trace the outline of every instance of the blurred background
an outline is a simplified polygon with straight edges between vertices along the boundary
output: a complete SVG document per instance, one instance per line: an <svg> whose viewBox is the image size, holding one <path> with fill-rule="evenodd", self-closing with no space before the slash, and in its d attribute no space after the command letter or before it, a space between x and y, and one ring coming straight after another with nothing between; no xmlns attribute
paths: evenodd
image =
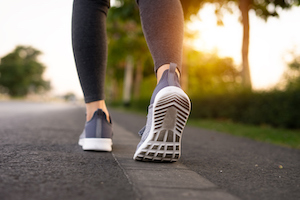
<svg viewBox="0 0 300 200"><path fill-rule="evenodd" d="M300 17L299 0L278 1L262 0L181 0L185 15L185 34L183 54L183 65L181 82L183 88L191 98L192 104L191 118L201 118L236 121L244 123L294 129L300 129L300 28L298 24ZM54 101L58 100L79 101L83 102L83 98L77 75L73 56L71 40L71 30L72 0L54 0L50 1L42 0L5 0L0 2L0 59L0 99L4 100L17 99L27 99L37 101ZM106 100L112 106L121 106L125 105L131 108L146 111L152 92L155 87L156 81L153 71L153 62L142 32L139 16L138 8L134 0L112 0L107 20L107 25L109 52L106 82Z"/></svg>

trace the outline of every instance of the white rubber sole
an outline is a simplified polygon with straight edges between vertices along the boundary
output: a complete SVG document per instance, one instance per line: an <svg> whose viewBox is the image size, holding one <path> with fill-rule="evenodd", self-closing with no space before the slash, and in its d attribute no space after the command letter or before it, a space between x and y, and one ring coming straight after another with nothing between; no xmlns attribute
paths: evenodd
<svg viewBox="0 0 300 200"><path fill-rule="evenodd" d="M108 138L82 138L84 139L79 139L78 145L82 146L83 151L84 150L103 151L112 151L112 139Z"/></svg>
<svg viewBox="0 0 300 200"><path fill-rule="evenodd" d="M190 111L190 101L188 97L183 90L177 87L173 86L168 86L159 91L156 96L153 105L153 111L151 129L146 139L143 143L137 150L134 155L133 159L141 161L152 161L173 162L177 161L181 155L181 141L183 130L187 121Z"/></svg>

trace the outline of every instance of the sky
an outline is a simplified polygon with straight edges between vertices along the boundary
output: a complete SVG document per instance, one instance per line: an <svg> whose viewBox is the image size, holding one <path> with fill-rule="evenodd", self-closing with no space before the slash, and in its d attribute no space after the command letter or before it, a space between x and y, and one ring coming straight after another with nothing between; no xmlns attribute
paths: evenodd
<svg viewBox="0 0 300 200"><path fill-rule="evenodd" d="M13 50L18 45L29 45L44 52L40 57L40 61L47 66L45 74L45 79L50 80L53 88L52 93L56 95L64 94L67 92L72 92L82 97L80 85L78 79L72 51L71 36L71 28L72 0L2 0L0 4L0 58ZM300 27L296 26L300 18L300 8L293 8L292 10L280 12L280 18L271 18L266 22L261 19L256 17L254 13L250 11L250 39L249 58L252 80L254 89L266 89L277 83L286 67L287 52L295 49L300 55ZM189 29L199 30L199 38L195 40L194 44L195 48L201 51L213 52L217 51L220 56L228 56L233 57L237 65L241 65L241 55L242 27L239 21L239 12L236 8L234 14L229 14L224 16L224 26L220 27L216 26L216 20L213 6L207 5L197 16L192 18L192 23L188 25Z"/></svg>

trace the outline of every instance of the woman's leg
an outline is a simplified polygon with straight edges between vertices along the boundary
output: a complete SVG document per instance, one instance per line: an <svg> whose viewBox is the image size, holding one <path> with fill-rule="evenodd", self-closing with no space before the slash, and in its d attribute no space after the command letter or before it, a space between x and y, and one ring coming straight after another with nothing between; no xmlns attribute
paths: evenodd
<svg viewBox="0 0 300 200"><path fill-rule="evenodd" d="M180 87L179 78L181 66L183 35L183 13L180 0L139 0L138 2L143 29L146 40L154 61L156 76L157 74L157 85L152 95L148 109L147 122L145 127L140 130L141 140L137 147L133 159L143 161L162 161L173 162L179 159L181 152L181 136L190 111L190 101L188 97Z"/></svg>
<svg viewBox="0 0 300 200"><path fill-rule="evenodd" d="M146 40L154 61L154 69L157 74L158 82L160 78L163 71L166 70L171 62L176 63L178 72L179 72L181 68L182 56L183 34L184 24L183 12L181 4L179 0L150 0L137 0L140 11L140 15L143 29ZM160 69L161 65L163 67Z"/></svg>
<svg viewBox="0 0 300 200"><path fill-rule="evenodd" d="M95 111L99 108L105 112L108 118L108 113L104 99L104 88L107 57L107 47L106 24L106 17L110 4L109 0L74 0L73 6L72 25L72 40L74 56L78 74L81 85L84 95L86 105L87 117L87 122L91 119Z"/></svg>

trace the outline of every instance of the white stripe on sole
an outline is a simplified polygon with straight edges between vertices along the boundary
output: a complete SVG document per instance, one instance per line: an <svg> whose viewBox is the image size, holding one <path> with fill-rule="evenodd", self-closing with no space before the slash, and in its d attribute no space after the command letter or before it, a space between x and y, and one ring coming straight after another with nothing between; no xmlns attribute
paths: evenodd
<svg viewBox="0 0 300 200"><path fill-rule="evenodd" d="M83 150L87 150L102 151L112 151L112 139L108 138L82 138L81 140L80 138L78 144L81 145Z"/></svg>

